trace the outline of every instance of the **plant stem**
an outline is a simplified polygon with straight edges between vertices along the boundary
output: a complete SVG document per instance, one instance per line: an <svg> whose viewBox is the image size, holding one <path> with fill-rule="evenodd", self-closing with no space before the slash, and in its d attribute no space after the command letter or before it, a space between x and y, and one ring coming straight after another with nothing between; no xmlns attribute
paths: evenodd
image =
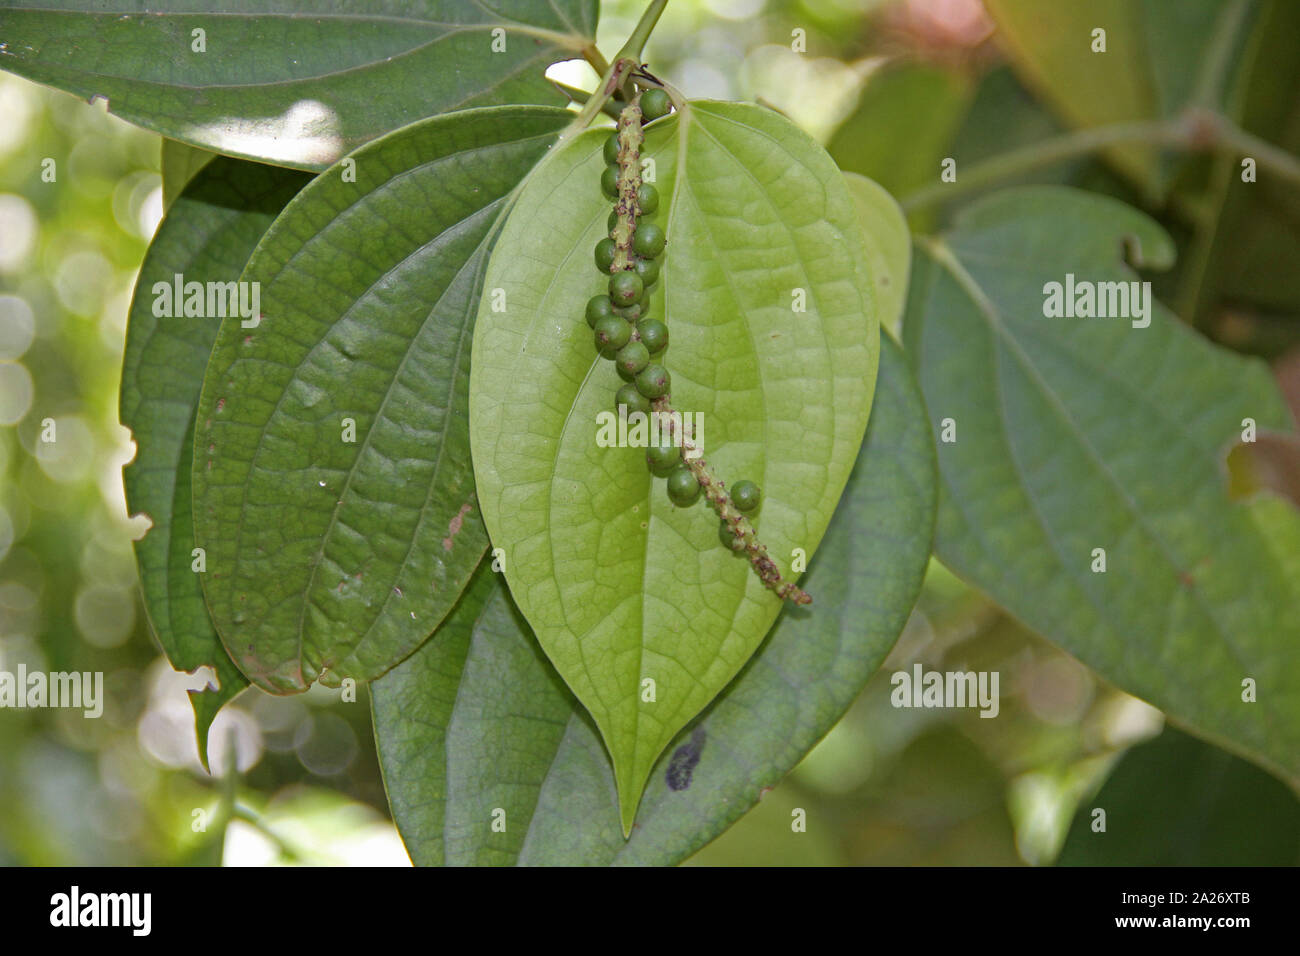
<svg viewBox="0 0 1300 956"><path fill-rule="evenodd" d="M256 811L244 804L236 804L233 809L233 818L251 825L274 844L278 850L293 862L307 862L308 856L293 845L273 829Z"/></svg>
<svg viewBox="0 0 1300 956"><path fill-rule="evenodd" d="M637 26L617 55L616 60L625 58L635 60L639 65L647 41L658 22L669 0L653 0L642 16Z"/></svg>
<svg viewBox="0 0 1300 956"><path fill-rule="evenodd" d="M1076 131L1016 149L970 167L953 183L938 183L913 192L899 201L902 208L908 212L948 200L956 196L982 189L998 181L1066 160L1089 154L1111 146L1133 143L1172 142L1176 137L1176 127L1166 120L1117 124Z"/></svg>
<svg viewBox="0 0 1300 956"><path fill-rule="evenodd" d="M552 85L565 95L573 102L585 105L593 95L580 89L558 81L551 80ZM621 106L618 101L608 100L602 105L602 111L617 121L621 111Z"/></svg>
<svg viewBox="0 0 1300 956"><path fill-rule="evenodd" d="M1195 109L1173 119L1115 124L1076 131L1009 152L971 167L954 183L938 183L916 191L903 198L899 204L908 213L984 188L1005 179L1065 160L1091 154L1115 145L1140 144L1168 146L1190 151L1224 151L1255 158L1260 166L1289 181L1300 184L1300 161L1284 150L1244 130L1221 114Z"/></svg>
<svg viewBox="0 0 1300 956"><path fill-rule="evenodd" d="M560 142L586 129L602 110L619 83L618 78L626 68L625 61L617 59L608 68L602 76L600 84L587 100L574 122L560 138Z"/></svg>
<svg viewBox="0 0 1300 956"><path fill-rule="evenodd" d="M1259 166L1293 183L1300 185L1300 160L1285 150L1270 143L1246 131L1229 120L1221 119L1218 134L1219 145L1241 156L1249 156L1256 159Z"/></svg>
<svg viewBox="0 0 1300 956"><path fill-rule="evenodd" d="M604 75L609 69L609 64L594 44L587 44L582 51L583 57L592 67L598 75Z"/></svg>
<svg viewBox="0 0 1300 956"><path fill-rule="evenodd" d="M1193 106L1205 109L1224 109L1225 82L1232 56L1250 5L1246 0L1232 0L1225 4L1217 19L1209 48L1202 60L1195 87L1189 101Z"/></svg>
<svg viewBox="0 0 1300 956"><path fill-rule="evenodd" d="M574 122L559 139L560 143L587 128L598 113L602 111L610 99L624 84L629 73L640 66L644 46L669 0L653 0L643 15L636 28L613 61L602 72L601 83L590 97Z"/></svg>

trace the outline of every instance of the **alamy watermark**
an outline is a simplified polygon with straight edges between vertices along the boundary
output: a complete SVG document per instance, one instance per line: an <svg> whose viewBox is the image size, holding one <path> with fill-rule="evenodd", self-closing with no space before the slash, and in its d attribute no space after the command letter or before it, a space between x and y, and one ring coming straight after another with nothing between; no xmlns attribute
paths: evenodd
<svg viewBox="0 0 1300 956"><path fill-rule="evenodd" d="M163 280L154 283L152 313L159 318L215 318L240 317L242 328L255 328L260 322L260 282L185 281L182 274L176 273L171 282Z"/></svg>
<svg viewBox="0 0 1300 956"><path fill-rule="evenodd" d="M73 885L68 893L56 893L51 898L50 926L64 928L91 927L130 927L134 936L149 936L151 931L151 894L147 892L115 893L82 893L78 885Z"/></svg>
<svg viewBox="0 0 1300 956"><path fill-rule="evenodd" d="M1151 282L1147 281L1102 281L1076 280L1073 273L1067 273L1064 283L1054 281L1046 283L1042 289L1044 297L1043 316L1050 318L1118 318L1129 319L1133 328L1145 328L1150 325L1152 310Z"/></svg>
<svg viewBox="0 0 1300 956"><path fill-rule="evenodd" d="M24 709L29 708L63 708L82 709L85 717L95 719L103 714L103 672L28 672L25 664L19 664L16 673L0 670L0 708Z"/></svg>
<svg viewBox="0 0 1300 956"><path fill-rule="evenodd" d="M626 406L620 406L620 412L602 411L596 415L596 444L600 447L630 447L647 448L671 443L681 448L683 432L691 436L691 446L686 448L683 456L690 461L701 457L704 443L704 417L702 412L666 412L654 411L648 414L638 411L625 414Z"/></svg>
<svg viewBox="0 0 1300 956"><path fill-rule="evenodd" d="M981 718L995 718L1000 710L999 682L1001 673L983 671L954 672L924 671L921 663L915 663L911 672L897 670L890 679L895 689L891 692L891 704L897 708L979 708Z"/></svg>

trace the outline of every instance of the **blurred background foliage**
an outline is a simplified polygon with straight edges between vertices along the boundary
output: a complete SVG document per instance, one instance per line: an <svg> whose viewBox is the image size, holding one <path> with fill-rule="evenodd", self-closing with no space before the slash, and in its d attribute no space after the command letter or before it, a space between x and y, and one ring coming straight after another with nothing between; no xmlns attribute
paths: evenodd
<svg viewBox="0 0 1300 956"><path fill-rule="evenodd" d="M0 73L0 669L103 671L106 701L102 720L63 710L0 710L0 864L267 863L406 863L387 813L363 687L354 704L322 691L282 700L248 690L222 713L213 729L213 776L199 765L186 690L200 679L171 671L154 642L140 600L130 542L148 523L125 513L120 470L134 450L116 412L125 320L136 271L162 212L158 139L72 97ZM746 817L693 859L702 864L939 864L1290 863L1300 862L1300 804L1286 786L1245 763L1169 728L1158 711L1110 687L934 564L911 622L887 662L832 733ZM872 176L901 198L933 183L942 157L971 164L1059 134L1079 118L1033 67L1007 63L1009 49L980 0L673 0L646 52L648 65L694 97L761 101L787 114L827 145L843 167ZM1271 359L1293 407L1300 407L1300 196L1241 185L1235 163L1200 155L1166 160L1145 180L1110 156L1071 159L1010 180L1067 183L1120 197L1158 217L1180 243L1179 268L1153 279L1158 294L1211 339ZM1300 153L1300 64L1295 4L1254 4L1224 92L1246 130ZM970 711L891 708L889 674L917 663L936 670L995 670L1001 673L1002 709L995 721ZM1297 496L1300 454L1288 441L1270 441L1232 459L1234 487L1243 493L1264 484ZM1157 25L1167 17L1174 37L1208 44L1203 0L1136 0ZM1089 809L1099 803L1142 820L1143 842L1106 842L1089 831ZM599 39L606 52L616 49L641 15L641 0L605 0ZM934 204L909 210L914 229L941 225L949 210ZM588 88L595 77L583 63L553 67L551 76ZM795 808L807 813L807 833L790 830ZM1145 69L1143 63L1112 59L1107 69ZM40 440L52 419L57 441ZM800 29L807 52L790 48Z"/></svg>

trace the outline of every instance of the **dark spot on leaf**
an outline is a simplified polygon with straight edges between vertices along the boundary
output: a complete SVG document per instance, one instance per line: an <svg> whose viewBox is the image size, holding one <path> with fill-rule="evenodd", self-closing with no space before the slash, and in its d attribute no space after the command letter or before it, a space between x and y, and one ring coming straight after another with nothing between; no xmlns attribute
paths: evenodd
<svg viewBox="0 0 1300 956"><path fill-rule="evenodd" d="M690 740L675 750L670 760L665 777L668 788L673 791L683 791L690 786L694 770L699 763L706 736L702 726L698 726L692 731Z"/></svg>

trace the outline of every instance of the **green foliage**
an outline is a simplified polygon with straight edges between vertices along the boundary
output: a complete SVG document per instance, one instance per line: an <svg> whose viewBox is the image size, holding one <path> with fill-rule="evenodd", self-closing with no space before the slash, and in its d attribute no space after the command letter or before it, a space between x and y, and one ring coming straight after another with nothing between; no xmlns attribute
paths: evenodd
<svg viewBox="0 0 1300 956"><path fill-rule="evenodd" d="M898 337L906 299L911 253L910 235L906 220L896 200L880 185L867 177L854 173L846 173L845 177L858 215L862 222L868 265L873 287L875 304L881 327Z"/></svg>
<svg viewBox="0 0 1300 956"><path fill-rule="evenodd" d="M880 376L866 441L838 509L804 581L822 607L786 609L757 653L698 719L679 732L656 761L630 839L624 840L614 777L594 723L548 661L487 561L438 636L372 686L376 737L393 813L414 861L421 864L664 864L682 860L724 830L789 770L834 724L892 645L919 590L927 559L935 496L933 446L917 387L896 344L881 341ZM505 812L505 832L492 831L494 809Z"/></svg>
<svg viewBox="0 0 1300 956"><path fill-rule="evenodd" d="M173 204L159 228L142 265L130 311L121 385L121 420L134 434L138 454L122 472L128 511L149 516L152 529L135 545L145 603L155 634L174 667L188 671L206 665L215 669L218 688L190 694L196 713L200 753L206 761L206 734L219 708L248 684L224 651L204 605L200 574L195 569L191 477L194 419L205 369L218 326L211 318L155 315L156 283L163 285L161 295L170 300L175 276L182 275L185 282L226 282L240 273L270 224L310 177L302 173L223 158L206 167Z"/></svg>
<svg viewBox="0 0 1300 956"><path fill-rule="evenodd" d="M5 32L0 54L7 69L87 98L104 97L114 114L171 138L222 153L320 171L361 144L421 118L456 109L497 104L554 102L556 96L542 75L549 63L575 55L594 39L597 0L511 0L493 5L425 0L406 6L386 0L255 0L251 3L216 0L206 9L168 0L139 12L106 11L93 0L73 0L54 9L42 3L17 1L3 7Z"/></svg>
<svg viewBox="0 0 1300 956"><path fill-rule="evenodd" d="M164 670L142 679L151 646L137 641L138 662L112 650L131 633L125 519L78 522L100 493L114 441L91 425L117 367L84 345L116 341L125 278L163 207L129 307L120 419L138 444L124 475L126 505L153 527L135 545L145 612L172 668L212 667L219 687L191 693L202 761L217 710L239 745L218 793L170 777L150 802L153 856L215 862L230 824L257 828L284 861L335 857L295 830L295 820L333 830L353 800L242 795L241 772L260 758L258 725L303 767L330 777L358 755L356 728L318 703L373 687L373 726L393 816L417 863L677 863L697 853L804 761L749 820L783 833L761 843L742 832L703 860L1295 863L1298 806L1283 782L1300 783L1300 515L1268 450L1298 444L1280 389L1260 363L1225 352L1192 329L1271 355L1296 342L1296 9L1280 0L1044 4L987 0L997 28L807 8L815 57L787 50L792 26L784 11L733 24L732 53L703 40L704 7L685 11L649 57L660 77L701 67L773 108L691 100L635 67L664 6L656 0L611 66L594 47L597 0L253 0L217 8L167 2L146 12L32 0L0 6L0 66L91 100L164 136L132 170L118 139L23 133L25 101L0 85L25 157L16 167L0 136L0 658L108 671L121 686L147 687L136 744L0 721L0 860L77 858L59 839L26 837L43 803L103 802L137 772L133 746L170 767L195 766L190 749L168 745ZM895 666L1004 671L1001 722L897 708L881 666L931 571ZM74 754L102 744L105 788L83 771L31 796L10 759L27 726L67 734ZM708 465L686 468L678 450L618 446L611 399L643 412L654 402L703 416L693 426ZM645 218L628 234L610 201L635 171L606 128L587 128L642 86ZM705 475L719 475L787 580L808 590L812 608L783 605L732 547L749 539ZM257 314L156 314L174 278L257 290ZM557 100L543 72L557 60L580 57L605 76L579 114L541 104ZM1120 317L1049 315L1050 282L1131 297ZM799 129L826 131L843 93L868 77L827 152ZM864 71L881 26L910 52ZM790 832L796 806L839 821L841 831ZM1173 731L1120 757L1161 719L1137 694L1201 740ZM55 229L73 200L88 209L77 230ZM201 838L187 829L193 807L216 808ZM1136 268L1152 276L1169 311L1136 284ZM83 104L67 125L104 128ZM1094 835L1089 810L1110 813L1108 832Z"/></svg>
<svg viewBox="0 0 1300 956"><path fill-rule="evenodd" d="M1083 802L1057 863L1063 866L1294 866L1300 863L1300 802L1288 787L1255 766L1170 727L1156 739L1131 749L1121 760L1098 794ZM1105 831L1094 831L1095 809L1105 810Z"/></svg>
<svg viewBox="0 0 1300 956"><path fill-rule="evenodd" d="M700 509L674 509L647 473L638 449L600 447L597 421L619 384L617 372L597 359L581 323L582 306L601 286L587 253L606 228L608 202L598 190L605 134L592 130L551 154L530 177L493 252L484 287L501 291L505 309L484 298L474 339L470 403L470 431L480 503L493 545L501 549L511 593L552 662L593 716L614 759L625 828L630 828L640 792L657 758L678 732L729 682L762 641L781 607L747 564L719 546L716 521ZM721 474L751 476L765 491L759 526L765 545L783 568L797 549L814 554L854 462L867 421L876 366L877 326L861 227L843 178L824 151L780 116L763 108L713 103L694 103L647 129L642 156L653 158L662 204L656 218L669 236L661 280L651 293L648 310L672 331L667 357L675 409L703 415L706 458ZM642 698L647 678L658 688L653 703ZM801 292L807 311L794 310Z"/></svg>
<svg viewBox="0 0 1300 956"><path fill-rule="evenodd" d="M1070 124L1084 127L1173 116L1189 104L1208 106L1221 90L1197 85L1200 78L1214 79L1212 70L1227 70L1239 39L1235 26L1246 5L1215 0L1181 0L1177 5L1150 0L1098 0L1089 4L1057 4L1048 9L1033 0L989 0L988 5L1018 71ZM1172 173L1153 146L1137 145L1113 148L1108 155L1149 194L1161 196L1168 187ZM1107 68L1117 62L1127 68Z"/></svg>
<svg viewBox="0 0 1300 956"><path fill-rule="evenodd" d="M1300 776L1300 674L1287 655L1300 639L1284 568L1269 554L1268 529L1255 524L1247 507L1228 500L1222 458L1249 418L1261 428L1289 430L1294 426L1265 368L1212 347L1182 326L1153 299L1149 327L1137 328L1126 318L1047 318L1043 289L1047 281L1128 282L1135 276L1118 257L1124 247L1135 265L1167 269L1174 253L1168 237L1151 220L1117 202L1058 187L1005 191L967 208L944 237L919 242L904 330L936 430L951 419L954 440L939 443L942 496L935 551L942 560L1005 607L1116 684L1160 707L1199 732L1292 777ZM1249 678L1262 688L1257 703L1243 703L1243 681Z"/></svg>
<svg viewBox="0 0 1300 956"><path fill-rule="evenodd" d="M193 474L197 540L206 549L211 570L205 584L210 611L227 648L250 680L275 693L302 691L319 678L330 684L378 676L417 648L455 603L486 545L475 499L468 452L467 400L469 344L493 224L518 182L552 143L567 113L544 107L503 107L459 112L408 127L357 151L355 183L343 174L347 163L316 179L277 220L249 263L242 281L260 283L262 324L247 329L238 315L224 320L212 354L198 415Z"/></svg>

